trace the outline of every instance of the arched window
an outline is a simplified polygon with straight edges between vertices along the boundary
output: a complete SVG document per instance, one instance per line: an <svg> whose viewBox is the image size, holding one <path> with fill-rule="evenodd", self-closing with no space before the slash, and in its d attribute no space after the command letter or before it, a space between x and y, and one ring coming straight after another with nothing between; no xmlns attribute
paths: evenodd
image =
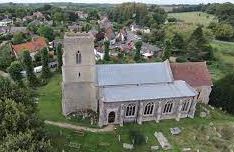
<svg viewBox="0 0 234 152"><path fill-rule="evenodd" d="M135 114L135 108L136 108L135 104L129 104L126 109L125 117L126 116L134 116Z"/></svg>
<svg viewBox="0 0 234 152"><path fill-rule="evenodd" d="M172 111L173 103L171 102L169 102L165 104L163 111L164 114L169 113L173 112Z"/></svg>
<svg viewBox="0 0 234 152"><path fill-rule="evenodd" d="M190 101L185 101L182 106L181 112L182 111L188 111L190 103Z"/></svg>
<svg viewBox="0 0 234 152"><path fill-rule="evenodd" d="M80 51L77 51L76 56L76 64L80 64L81 62L81 55Z"/></svg>
<svg viewBox="0 0 234 152"><path fill-rule="evenodd" d="M153 114L154 104L152 102L147 104L146 105L144 109L144 115L149 115Z"/></svg>

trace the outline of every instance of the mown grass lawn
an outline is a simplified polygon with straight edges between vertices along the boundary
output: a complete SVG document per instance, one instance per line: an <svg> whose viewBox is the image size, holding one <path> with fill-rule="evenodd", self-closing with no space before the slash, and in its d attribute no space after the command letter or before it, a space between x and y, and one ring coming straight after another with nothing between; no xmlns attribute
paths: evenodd
<svg viewBox="0 0 234 152"><path fill-rule="evenodd" d="M169 12L168 17L174 17L178 20L186 23L199 24L207 26L212 21L216 21L215 17L212 15L206 13L200 12L184 12L182 13L170 13Z"/></svg>

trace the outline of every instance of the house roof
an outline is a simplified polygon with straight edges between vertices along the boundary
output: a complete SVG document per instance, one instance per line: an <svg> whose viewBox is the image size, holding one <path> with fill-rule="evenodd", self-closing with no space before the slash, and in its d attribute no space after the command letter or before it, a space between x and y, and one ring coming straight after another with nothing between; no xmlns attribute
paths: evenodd
<svg viewBox="0 0 234 152"><path fill-rule="evenodd" d="M96 65L97 77L97 85L99 86L114 85L120 85L141 84L147 84L164 83L171 82L174 80L173 79L168 61L164 61L166 62L158 63L148 63L128 64L112 64Z"/></svg>
<svg viewBox="0 0 234 152"><path fill-rule="evenodd" d="M22 44L12 45L12 47L16 54L18 54L25 50L28 50L30 53L35 52L39 50L45 48L43 47L47 47L47 44L45 38L41 37L38 38L29 42L23 43Z"/></svg>
<svg viewBox="0 0 234 152"><path fill-rule="evenodd" d="M184 63L172 63L170 64L173 75L175 80L183 80L185 81L192 86L210 86L214 85L212 83L211 76L206 65L206 62L188 62Z"/></svg>
<svg viewBox="0 0 234 152"><path fill-rule="evenodd" d="M104 98L104 102L108 102L133 101L146 100L159 99L178 98L189 97L193 97L197 95L197 92L184 81L180 80L179 81L175 81L172 83L163 83L151 85L144 85L136 86L138 85L130 86L122 86L106 87L102 88L101 92L101 96Z"/></svg>

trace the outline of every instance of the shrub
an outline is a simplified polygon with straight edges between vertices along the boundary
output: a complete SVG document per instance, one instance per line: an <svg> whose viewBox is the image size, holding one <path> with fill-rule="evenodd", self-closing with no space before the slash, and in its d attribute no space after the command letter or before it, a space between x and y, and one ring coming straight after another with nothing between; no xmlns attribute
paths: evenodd
<svg viewBox="0 0 234 152"><path fill-rule="evenodd" d="M143 134L138 130L130 130L129 134L130 136L130 140L133 141L134 141L134 145L140 145L144 143L145 142L145 138Z"/></svg>
<svg viewBox="0 0 234 152"><path fill-rule="evenodd" d="M182 63L183 62L187 62L188 61L186 57L180 56L182 57L177 57L176 60L176 62Z"/></svg>

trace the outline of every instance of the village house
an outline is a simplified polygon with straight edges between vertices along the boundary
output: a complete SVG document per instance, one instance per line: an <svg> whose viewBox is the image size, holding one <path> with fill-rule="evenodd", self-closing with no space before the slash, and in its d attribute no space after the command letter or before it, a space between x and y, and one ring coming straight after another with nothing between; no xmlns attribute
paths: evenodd
<svg viewBox="0 0 234 152"><path fill-rule="evenodd" d="M13 20L11 19L7 18L0 21L0 27L4 26L8 26L13 24Z"/></svg>
<svg viewBox="0 0 234 152"><path fill-rule="evenodd" d="M197 92L190 84L186 78L186 71L181 75L185 75L180 79L175 73L175 68L171 68L171 64L167 61L163 62L151 63L129 64L111 64L95 65L94 38L90 33L66 33L64 39L64 48L62 74L63 78L62 85L62 110L64 115L68 115L75 112L91 110L99 113L99 126L111 124L118 124L122 126L124 123L133 122L141 124L145 121L149 121L153 120L157 122L163 119L175 119L178 121L182 118L193 118L196 109L196 105L201 93ZM202 64L197 63L190 63L189 68L195 70L200 69L200 73L206 73L208 72ZM208 85L206 82L200 81L198 87ZM196 77L190 79L196 79L197 75L191 75L189 76Z"/></svg>
<svg viewBox="0 0 234 152"><path fill-rule="evenodd" d="M19 58L20 55L23 51L28 50L30 52L30 56L34 59L35 54L42 49L46 47L47 47L46 39L43 37L39 37L37 38L33 38L32 41L20 44L14 45L12 45L12 50L13 54L17 57L15 58Z"/></svg>

